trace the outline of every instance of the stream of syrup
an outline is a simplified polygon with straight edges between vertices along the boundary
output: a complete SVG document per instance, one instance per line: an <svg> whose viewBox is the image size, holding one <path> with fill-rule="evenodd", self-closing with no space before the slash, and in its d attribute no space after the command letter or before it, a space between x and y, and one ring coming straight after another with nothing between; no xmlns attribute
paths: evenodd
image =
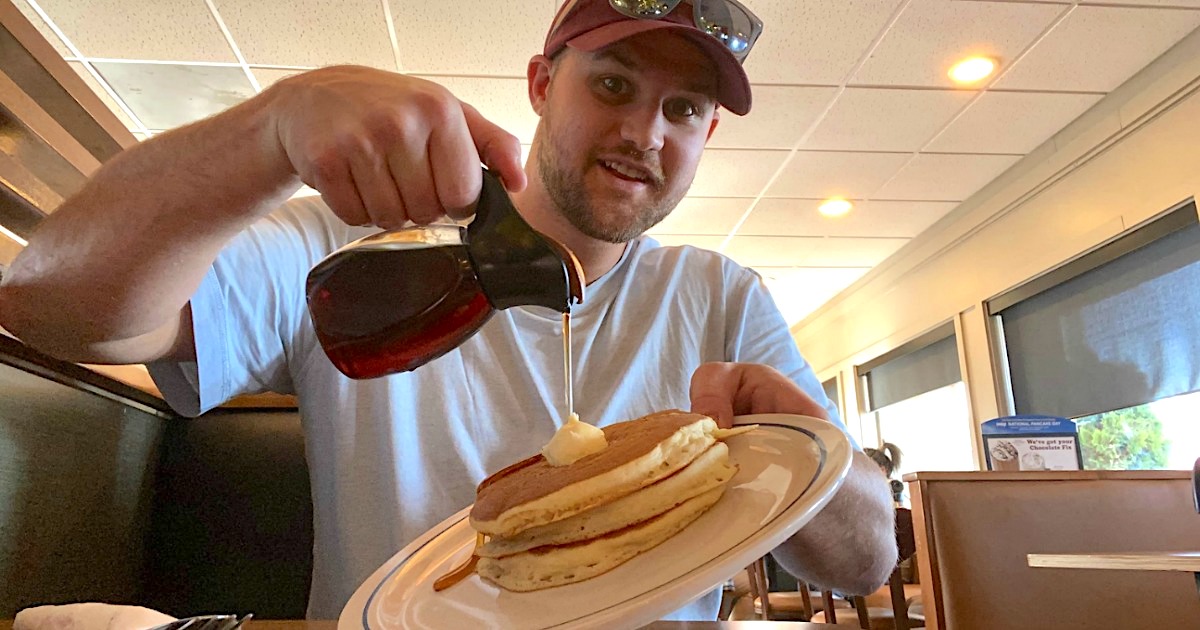
<svg viewBox="0 0 1200 630"><path fill-rule="evenodd" d="M454 585L471 575L474 571L479 558L476 552L484 543L484 535L477 533L475 546L470 557L457 567L445 575L435 580L433 587L435 591L441 591Z"/></svg>
<svg viewBox="0 0 1200 630"><path fill-rule="evenodd" d="M573 388L573 364L571 340L570 313L563 313L562 324L564 371L566 414L564 422L569 420L574 415ZM435 591L442 591L465 579L472 574L480 557L474 552L485 543L483 534L477 534L475 546L475 550L469 558L446 574L434 581L433 587Z"/></svg>
<svg viewBox="0 0 1200 630"><path fill-rule="evenodd" d="M565 386L566 415L563 420L568 422L574 414L573 389L573 367L571 337L570 316L569 311L562 314L564 370Z"/></svg>

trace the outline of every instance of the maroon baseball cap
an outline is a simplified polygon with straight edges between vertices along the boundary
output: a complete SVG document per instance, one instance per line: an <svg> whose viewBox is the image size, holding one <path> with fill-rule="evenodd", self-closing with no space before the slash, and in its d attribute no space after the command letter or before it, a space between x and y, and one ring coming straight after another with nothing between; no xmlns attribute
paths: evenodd
<svg viewBox="0 0 1200 630"><path fill-rule="evenodd" d="M731 51L713 37L696 26L693 21L693 9L690 2L682 2L668 15L660 19L638 19L627 16L614 9L607 0L567 0L559 10L547 35L543 55L552 58L568 46L586 52L594 52L634 35L657 30L674 33L688 38L702 49L713 62L717 71L718 84L716 97L719 103L735 114L744 115L750 111L752 102L750 83L742 66Z"/></svg>

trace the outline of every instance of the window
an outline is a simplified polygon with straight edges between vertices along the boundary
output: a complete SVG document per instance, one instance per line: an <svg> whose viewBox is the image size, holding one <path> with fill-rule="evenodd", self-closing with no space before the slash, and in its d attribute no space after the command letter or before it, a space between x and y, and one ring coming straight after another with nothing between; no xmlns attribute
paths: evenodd
<svg viewBox="0 0 1200 630"><path fill-rule="evenodd" d="M891 442L902 448L902 456L898 476L911 472L930 471L976 470L977 466L972 448L973 434L965 382L959 381L879 409L874 412L880 435L880 442Z"/></svg>
<svg viewBox="0 0 1200 630"><path fill-rule="evenodd" d="M838 388L838 380L836 376L822 382L822 387L827 398L833 402L838 411L840 417L845 421L845 414L841 404Z"/></svg>
<svg viewBox="0 0 1200 630"><path fill-rule="evenodd" d="M990 302L988 311L999 318L1014 412L1063 416L1077 420L1085 469L1144 469L1189 468L1200 452L1200 225L1195 204L1191 202L1034 282Z"/></svg>
<svg viewBox="0 0 1200 630"><path fill-rule="evenodd" d="M867 414L866 422L874 424L880 442L890 442L897 445L903 453L900 465L900 473L924 470L973 470L977 468L973 451L973 432L966 389L961 377L956 336L951 322L858 368L864 394L863 407Z"/></svg>

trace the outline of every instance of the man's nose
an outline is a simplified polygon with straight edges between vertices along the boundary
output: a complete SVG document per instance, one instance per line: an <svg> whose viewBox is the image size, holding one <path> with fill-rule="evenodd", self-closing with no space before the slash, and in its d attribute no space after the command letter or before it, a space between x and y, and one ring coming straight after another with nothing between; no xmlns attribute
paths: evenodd
<svg viewBox="0 0 1200 630"><path fill-rule="evenodd" d="M628 112L621 125L621 132L623 140L630 143L639 151L656 151L661 150L666 129L667 121L660 107L640 107Z"/></svg>

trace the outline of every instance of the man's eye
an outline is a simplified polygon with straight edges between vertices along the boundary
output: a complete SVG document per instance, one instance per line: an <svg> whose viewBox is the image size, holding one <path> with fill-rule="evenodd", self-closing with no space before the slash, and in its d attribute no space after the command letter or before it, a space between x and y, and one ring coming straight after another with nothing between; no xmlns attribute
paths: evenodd
<svg viewBox="0 0 1200 630"><path fill-rule="evenodd" d="M674 99L667 104L666 112L670 117L679 118L685 118L700 115L700 107L694 103L686 99Z"/></svg>
<svg viewBox="0 0 1200 630"><path fill-rule="evenodd" d="M621 77L604 77L600 79L599 84L604 90L613 94L618 94L626 90L626 82Z"/></svg>

